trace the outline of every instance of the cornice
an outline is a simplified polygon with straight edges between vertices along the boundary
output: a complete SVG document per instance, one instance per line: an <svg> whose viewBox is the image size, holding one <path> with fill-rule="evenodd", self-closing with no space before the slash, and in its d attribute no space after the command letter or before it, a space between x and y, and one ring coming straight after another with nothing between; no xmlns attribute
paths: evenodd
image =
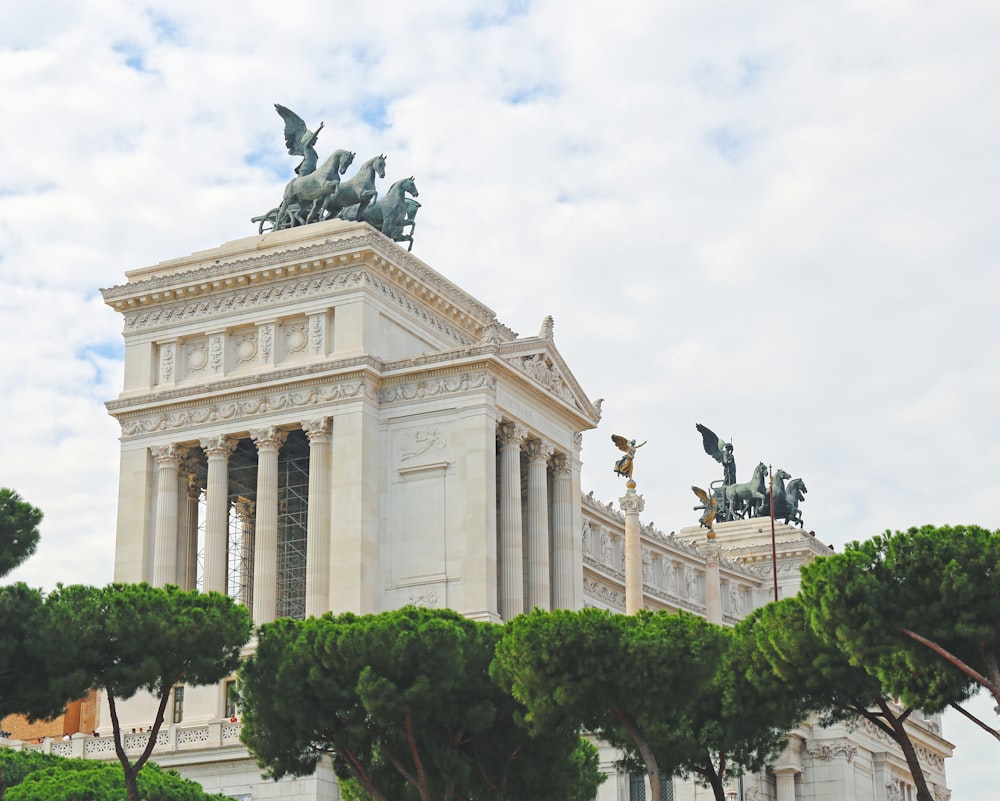
<svg viewBox="0 0 1000 801"><path fill-rule="evenodd" d="M184 322L211 319L248 310L274 308L293 302L366 288L378 293L411 318L428 327L459 345L470 346L477 342L483 329L483 325L452 307L453 317L458 316L461 322L454 322L373 272L370 265L352 265L347 269L322 275L300 277L296 275L261 285L251 285L240 276L232 280L224 290L205 297L179 297L180 293L157 305L130 306L113 304L123 314L125 331L133 333L163 329Z"/></svg>
<svg viewBox="0 0 1000 801"><path fill-rule="evenodd" d="M177 432L194 439L204 427L216 427L221 423L231 424L231 431L243 431L278 413L301 412L303 420L315 418L317 413L344 403L363 401L389 406L416 400L495 390L496 380L489 370L456 369L384 386L378 374L365 370L355 370L335 376L317 377L272 387L243 387L236 391L218 393L175 402L137 405L118 401L111 413L121 424L123 441L160 432Z"/></svg>
<svg viewBox="0 0 1000 801"><path fill-rule="evenodd" d="M221 394L244 393L252 388L258 392L266 391L273 385L275 389L297 379L301 381L322 380L318 373L330 374L364 370L379 372L382 364L378 359L367 355L342 359L338 359L235 377L207 383L180 387L109 401L104 405L114 416L123 411L168 403L186 401L199 402L206 396L216 397Z"/></svg>
<svg viewBox="0 0 1000 801"><path fill-rule="evenodd" d="M377 258L369 260L375 266L382 267L397 281L408 284L418 297L421 293L415 284L466 311L484 327L496 319L493 311L408 252L366 224L333 221L316 228L313 239L295 247L295 238L278 234L244 238L203 253L130 272L128 283L100 290L106 302L120 311L126 306L157 304L174 297L207 294L242 283L249 285L271 281L276 277L327 268L365 259L365 250ZM267 252L258 252L248 256L241 255L267 248ZM293 240L282 248L282 239ZM227 257L224 249L232 251L234 255Z"/></svg>

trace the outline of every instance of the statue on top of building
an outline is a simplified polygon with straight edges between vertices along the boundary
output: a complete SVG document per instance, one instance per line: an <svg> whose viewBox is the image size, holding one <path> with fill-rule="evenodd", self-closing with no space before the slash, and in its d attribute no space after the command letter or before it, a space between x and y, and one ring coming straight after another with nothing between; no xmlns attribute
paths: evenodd
<svg viewBox="0 0 1000 801"><path fill-rule="evenodd" d="M699 423L695 427L702 434L704 448L707 454L723 465L724 476L723 481L724 485L736 484L736 469L732 443L727 443L705 426Z"/></svg>
<svg viewBox="0 0 1000 801"><path fill-rule="evenodd" d="M380 154L365 161L356 175L346 179L340 178L354 161L356 153L345 149L337 149L321 164L315 147L323 122L312 132L301 117L283 105L275 104L275 109L284 121L284 139L288 154L304 157L295 170L296 175L286 185L280 205L252 219L261 234L336 218L366 222L395 242L408 241L412 250L416 211L421 205L411 197L417 197L418 193L412 176L394 183L385 198L380 199L375 184L375 177L384 178L386 155Z"/></svg>

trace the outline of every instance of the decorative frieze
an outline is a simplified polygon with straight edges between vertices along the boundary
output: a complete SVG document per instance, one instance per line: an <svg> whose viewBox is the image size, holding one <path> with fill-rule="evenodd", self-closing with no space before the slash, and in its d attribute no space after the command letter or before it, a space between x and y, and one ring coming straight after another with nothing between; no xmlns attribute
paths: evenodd
<svg viewBox="0 0 1000 801"><path fill-rule="evenodd" d="M152 433L182 429L224 422L248 420L276 412L308 408L319 405L363 399L374 400L375 394L370 382L362 377L247 397L201 404L194 404L172 411L126 416L121 421L123 438L136 437Z"/></svg>
<svg viewBox="0 0 1000 801"><path fill-rule="evenodd" d="M126 308L120 309L124 316L126 332L135 332L178 325L256 309L264 309L310 298L322 298L327 301L332 294L362 286L377 292L393 303L411 318L427 326L459 345L468 346L478 344L477 340L378 276L364 269L316 278L305 278L262 287L247 287L214 297L187 301L145 309L131 311Z"/></svg>
<svg viewBox="0 0 1000 801"><path fill-rule="evenodd" d="M830 761L838 757L844 757L848 763L852 762L858 751L858 747L844 739L827 741L807 741L805 745L807 752L815 758L824 761Z"/></svg>
<svg viewBox="0 0 1000 801"><path fill-rule="evenodd" d="M395 384L382 388L378 394L379 402L383 404L406 402L442 396L480 389L496 390L496 378L484 371L447 376L430 377L419 380Z"/></svg>

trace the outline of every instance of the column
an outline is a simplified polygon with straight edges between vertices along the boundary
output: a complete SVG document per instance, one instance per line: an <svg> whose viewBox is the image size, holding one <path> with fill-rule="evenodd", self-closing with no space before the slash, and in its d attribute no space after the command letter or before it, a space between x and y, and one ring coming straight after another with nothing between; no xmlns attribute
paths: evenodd
<svg viewBox="0 0 1000 801"><path fill-rule="evenodd" d="M178 486L180 461L187 454L187 450L174 443L150 449L157 462L159 469L157 485L156 520L152 586L161 587L176 580L176 570L178 527Z"/></svg>
<svg viewBox="0 0 1000 801"><path fill-rule="evenodd" d="M273 425L265 429L253 430L250 434L258 449L257 497L256 504L253 595L252 613L255 625L273 621L276 616L277 584L278 530L277 522L278 506L278 453L287 436L286 432Z"/></svg>
<svg viewBox="0 0 1000 801"><path fill-rule="evenodd" d="M527 537L528 558L527 594L526 612L538 607L544 610L551 609L549 562L549 513L547 475L548 458L553 452L552 446L540 440L532 440L527 443L526 450L528 458L528 504Z"/></svg>
<svg viewBox="0 0 1000 801"><path fill-rule="evenodd" d="M777 801L795 801L796 797L795 790L795 777L799 771L793 768L777 768L773 771L776 779L776 797Z"/></svg>
<svg viewBox="0 0 1000 801"><path fill-rule="evenodd" d="M520 449L524 431L512 423L502 423L498 428L501 460L500 475L500 594L499 605L502 618L507 621L524 612L523 574L522 513L520 467Z"/></svg>
<svg viewBox="0 0 1000 801"><path fill-rule="evenodd" d="M214 591L227 594L227 550L229 511L228 460L238 441L225 435L202 439L200 443L207 456L208 466L206 496L203 591Z"/></svg>
<svg viewBox="0 0 1000 801"><path fill-rule="evenodd" d="M643 585L641 551L641 535L639 515L644 508L644 499L635 492L635 482L628 479L626 495L619 499L621 508L625 515L625 594L626 614L634 614L643 608Z"/></svg>
<svg viewBox="0 0 1000 801"><path fill-rule="evenodd" d="M789 739L783 752L772 769L776 779L776 801L796 801L795 778L802 770L801 757L802 739L793 734Z"/></svg>
<svg viewBox="0 0 1000 801"><path fill-rule="evenodd" d="M576 609L574 588L574 558L575 540L573 524L571 464L568 457L563 454L556 454L551 461L553 476L553 543L552 556L553 608Z"/></svg>
<svg viewBox="0 0 1000 801"><path fill-rule="evenodd" d="M200 494L203 487L194 473L190 472L180 478L178 491L181 498L179 513L177 559L176 566L177 574L174 583L186 590L193 590L196 586L198 534L198 510Z"/></svg>
<svg viewBox="0 0 1000 801"><path fill-rule="evenodd" d="M720 549L713 541L708 547L706 555L705 592L706 610L706 617L708 621L719 625L723 624L722 592L720 570L720 564L721 556ZM731 609L731 615L735 613Z"/></svg>
<svg viewBox="0 0 1000 801"><path fill-rule="evenodd" d="M304 423L302 427L309 440L310 446L307 530L306 561L306 587L305 616L319 616L330 609L329 592L330 575L329 564L330 538L330 483L331 421L329 417L320 420Z"/></svg>

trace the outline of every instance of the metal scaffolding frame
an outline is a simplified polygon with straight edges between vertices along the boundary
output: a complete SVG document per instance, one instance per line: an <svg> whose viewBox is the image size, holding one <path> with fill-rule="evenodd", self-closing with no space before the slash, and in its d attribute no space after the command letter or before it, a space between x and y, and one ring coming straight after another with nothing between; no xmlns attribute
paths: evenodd
<svg viewBox="0 0 1000 801"><path fill-rule="evenodd" d="M309 461L309 441L302 430L289 431L288 437L279 454L278 465L278 548L276 617L289 617L301 619L305 617L307 523L308 515Z"/></svg>

